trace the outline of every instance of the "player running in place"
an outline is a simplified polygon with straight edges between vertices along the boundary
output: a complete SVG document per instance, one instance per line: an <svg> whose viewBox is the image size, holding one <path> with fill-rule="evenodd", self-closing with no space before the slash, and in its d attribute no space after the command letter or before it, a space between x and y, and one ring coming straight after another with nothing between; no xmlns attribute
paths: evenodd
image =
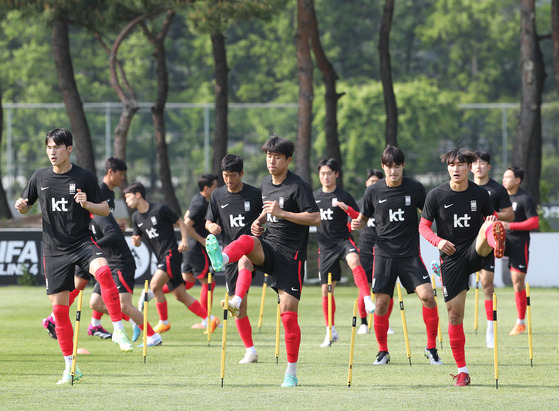
<svg viewBox="0 0 559 411"><path fill-rule="evenodd" d="M474 154L476 158L472 165L472 171L474 178L474 182L488 191L492 205L499 221L512 221L514 216L509 196L505 188L495 180L489 177L489 173L491 169L491 157L489 153L485 151L476 151ZM484 268L479 271L482 286L485 298L485 309L487 322L486 341L487 348L494 348L493 321L493 304L494 282L494 272L495 262L493 257L489 263Z"/></svg>
<svg viewBox="0 0 559 411"><path fill-rule="evenodd" d="M363 210L352 226L357 228L365 225L368 218L374 218L377 232L377 239L374 250L373 289L376 299L376 309L374 315L374 327L379 350L374 365L386 365L390 360L387 343L388 313L390 301L393 296L395 283L398 277L409 294L415 292L423 304L423 317L427 334L427 345L424 353L432 365L442 365L436 346L439 317L429 275L421 258L418 227L418 210L422 210L425 202L425 190L422 184L404 176L405 158L403 151L394 146L387 146L382 155L381 162L385 178L365 190Z"/></svg>
<svg viewBox="0 0 559 411"><path fill-rule="evenodd" d="M46 153L53 167L38 169L30 179L21 196L15 203L15 207L21 214L26 214L38 199L41 207L43 223L43 264L46 280L46 291L52 303L58 341L65 360L65 368L62 378L57 384L72 383L71 369L73 348L73 329L69 314L69 292L74 289L74 271L76 264L92 273L100 284L103 298L106 303L114 328L112 339L124 351L132 351L133 347L123 329L118 291L103 253L93 240L93 235L89 228L90 213L106 216L110 213L109 207L102 195L94 176L88 171L70 162L70 155L73 149L73 136L67 129L55 129L48 132L45 139ZM82 376L81 370L76 366L74 380L79 380Z"/></svg>
<svg viewBox="0 0 559 411"><path fill-rule="evenodd" d="M307 256L307 247L310 225L320 225L320 214L308 184L298 176L289 171L288 167L293 159L294 144L290 141L273 135L260 149L266 153L266 164L271 175L264 178L261 184L263 204L262 214L252 223L251 230L253 236L243 235L231 243L221 252L215 236L209 235L206 244L206 248L214 269L221 272L225 264L237 263L242 256L247 256L255 266L271 276L271 287L277 291L280 298L280 311L284 330L288 364L282 387L292 387L297 385L296 367L298 359L301 333L298 322L298 309L303 283L304 267Z"/></svg>
<svg viewBox="0 0 559 411"><path fill-rule="evenodd" d="M525 330L525 316L527 305L527 299L525 285L525 280L528 267L530 236L530 231L535 230L539 228L539 219L535 202L529 193L520 187L524 177L524 172L522 168L513 166L508 168L503 175L503 185L506 189L510 197L514 214L514 218L512 222L504 222L507 238L507 246L504 255L509 257L509 267L512 279L518 316L517 322L508 335L517 335L522 334Z"/></svg>
<svg viewBox="0 0 559 411"><path fill-rule="evenodd" d="M136 210L132 216L133 228L132 242L136 247L140 246L142 237L157 259L157 268L150 281L150 287L154 294L160 323L153 329L158 334L168 331L171 327L168 317L167 303L162 286L167 285L177 300L181 302L192 312L202 318L207 318L207 309L186 292L183 279L180 270L182 259L182 252L188 249L186 227L182 219L175 214L170 208L163 204L151 203L146 200L145 187L137 181L124 190L126 204L131 208ZM174 229L175 224L179 226L182 241L177 245Z"/></svg>
<svg viewBox="0 0 559 411"><path fill-rule="evenodd" d="M321 223L317 231L318 240L319 274L322 290L322 304L324 317L326 325L326 335L321 347L327 347L340 339L335 328L335 303L334 292L336 283L341 279L340 259L344 259L353 273L355 283L359 290L359 299L363 300L368 312L373 312L375 307L370 295L370 289L365 272L361 264L358 251L348 226L348 215L352 218L357 218L359 214L357 204L352 195L336 185L339 174L339 166L334 158L320 160L317 167L322 187L313 192L314 199L320 211ZM332 341L330 342L328 323L328 273L332 273Z"/></svg>
<svg viewBox="0 0 559 411"><path fill-rule="evenodd" d="M205 248L205 244L206 238L209 233L206 229L205 225L206 221L206 214L212 192L217 188L217 176L210 174L205 174L199 177L198 182L199 193L192 198L189 208L185 214L184 220L189 238L188 243L188 250L183 254L182 275L186 285L187 290L193 287L197 278L202 285L199 300L203 307L208 307L208 291L210 286L208 283L208 274L210 267L209 260ZM204 318L201 323L194 324L191 328L197 328L204 329L208 326ZM215 278L211 283L212 297L215 286ZM216 316L212 328L217 325L218 321Z"/></svg>
<svg viewBox="0 0 559 411"><path fill-rule="evenodd" d="M497 259L503 256L505 245L505 230L503 224L497 220L487 191L467 179L476 156L471 152L460 148L452 150L441 156L442 163L446 163L451 182L444 183L429 192L426 199L420 224L420 232L429 242L440 250L441 263L440 267L443 290L449 321L448 332L451 349L458 368L458 374L454 376L456 386L468 386L471 381L465 358L465 336L463 328L464 310L470 275L487 265L491 260L493 252ZM432 230L432 223L436 221L437 235Z"/></svg>
<svg viewBox="0 0 559 411"><path fill-rule="evenodd" d="M243 158L233 154L228 154L222 159L221 166L222 174L225 185L214 191L211 196L210 203L206 216L206 230L216 236L220 234L224 245L230 244L234 240L245 234L250 235L250 228L253 222L259 217L263 204L260 190L242 181L243 172ZM229 302L229 306L234 314L237 329L245 347L245 354L239 363L243 364L254 363L258 361L258 355L253 343L251 323L247 314L247 293L254 275L254 269L252 263L246 256L242 256L237 264L230 264L225 267L225 277L228 294L232 296Z"/></svg>

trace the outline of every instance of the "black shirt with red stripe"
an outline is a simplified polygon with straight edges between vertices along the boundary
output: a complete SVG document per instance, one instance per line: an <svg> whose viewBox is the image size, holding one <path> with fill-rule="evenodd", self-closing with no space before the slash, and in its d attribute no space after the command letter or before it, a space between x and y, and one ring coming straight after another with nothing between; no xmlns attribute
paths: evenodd
<svg viewBox="0 0 559 411"><path fill-rule="evenodd" d="M161 261L170 251L173 255L178 254L178 244L175 236L174 225L179 219L178 215L171 210L168 206L161 204L153 203L149 203L148 211L144 213L137 211L132 215L133 229L133 234L142 236L145 240L149 248L155 255L158 261Z"/></svg>
<svg viewBox="0 0 559 411"><path fill-rule="evenodd" d="M493 179L491 177L486 185L480 185L480 187L484 188L488 191L492 205L495 211L501 211L506 208L511 207L512 204L507 191L503 186Z"/></svg>
<svg viewBox="0 0 559 411"><path fill-rule="evenodd" d="M514 214L514 218L513 222L522 222L528 220L529 218L538 216L537 211L536 204L531 195L526 191L520 188L519 188L516 194L510 196L511 201ZM508 240L520 243L528 241L530 238L530 230L509 230L506 234Z"/></svg>
<svg viewBox="0 0 559 411"><path fill-rule="evenodd" d="M351 207L355 210L359 211L357 204L352 195L338 186L332 193L326 193L321 188L313 192L314 199L320 211L321 223L317 228L317 233L319 248L330 248L334 246L341 240L345 240L351 237L348 227L348 214L341 208L336 205L336 202L342 202Z"/></svg>

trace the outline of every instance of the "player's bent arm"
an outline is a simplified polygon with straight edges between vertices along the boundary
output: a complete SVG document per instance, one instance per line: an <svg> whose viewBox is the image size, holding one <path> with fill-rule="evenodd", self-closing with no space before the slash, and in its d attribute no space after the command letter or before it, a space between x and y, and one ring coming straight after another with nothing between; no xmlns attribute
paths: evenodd
<svg viewBox="0 0 559 411"><path fill-rule="evenodd" d="M139 247L141 244L141 236L137 235L132 235L131 237L132 243L135 247Z"/></svg>
<svg viewBox="0 0 559 411"><path fill-rule="evenodd" d="M321 221L319 212L303 212L295 213L283 211L281 218L300 225L311 226L319 226Z"/></svg>
<svg viewBox="0 0 559 411"><path fill-rule="evenodd" d="M533 216L524 221L520 222L510 222L504 223L505 229L509 230L518 231L528 231L535 230L539 228L539 216Z"/></svg>
<svg viewBox="0 0 559 411"><path fill-rule="evenodd" d="M204 246L205 244L205 238L204 238L198 234L194 228L194 222L191 218L186 218L186 220L182 223L185 225L186 229L187 235L194 239L198 242ZM186 236L183 237L186 239Z"/></svg>
<svg viewBox="0 0 559 411"><path fill-rule="evenodd" d="M188 233L187 226L183 221L183 220L179 218L175 224L178 224L181 235L181 242L180 242L178 247L180 252L186 251L188 249L188 245L187 241ZM201 245L205 245L205 239L203 239L204 241ZM198 237L200 237L201 238L202 237L198 235Z"/></svg>
<svg viewBox="0 0 559 411"><path fill-rule="evenodd" d="M206 220L205 225L206 230L212 234L215 235L217 235L221 233L221 228L218 224L213 222L209 220Z"/></svg>
<svg viewBox="0 0 559 411"><path fill-rule="evenodd" d="M31 206L28 205L28 199L19 198L15 203L15 207L18 211L21 214L25 214L30 210Z"/></svg>
<svg viewBox="0 0 559 411"><path fill-rule="evenodd" d="M351 227L352 231L363 228L366 224L369 218L360 213L358 217L354 219L352 219L351 223Z"/></svg>
<svg viewBox="0 0 559 411"><path fill-rule="evenodd" d="M87 202L81 204L83 208L87 210L96 215L104 216L105 217L109 215L110 211L109 205L105 200L101 203L93 203L89 201L85 201Z"/></svg>
<svg viewBox="0 0 559 411"><path fill-rule="evenodd" d="M511 207L507 207L496 213L499 221L513 221L514 217L514 212L511 205Z"/></svg>

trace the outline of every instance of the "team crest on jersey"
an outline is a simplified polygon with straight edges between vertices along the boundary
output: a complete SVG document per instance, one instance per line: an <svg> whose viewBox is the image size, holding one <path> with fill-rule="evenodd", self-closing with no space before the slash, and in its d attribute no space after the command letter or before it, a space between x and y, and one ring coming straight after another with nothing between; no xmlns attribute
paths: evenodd
<svg viewBox="0 0 559 411"><path fill-rule="evenodd" d="M284 197L279 197L278 203L279 203L280 208L282 208L283 210L284 206Z"/></svg>
<svg viewBox="0 0 559 411"><path fill-rule="evenodd" d="M153 226L157 225L157 218L154 216L152 216L151 219L152 225L155 225Z"/></svg>
<svg viewBox="0 0 559 411"><path fill-rule="evenodd" d="M516 211L517 209L517 202L515 201L511 203L513 204L512 205L513 211Z"/></svg>
<svg viewBox="0 0 559 411"><path fill-rule="evenodd" d="M244 204L244 210L245 212L249 212L251 208L250 207L250 201L245 201Z"/></svg>
<svg viewBox="0 0 559 411"><path fill-rule="evenodd" d="M69 185L69 194L73 195L74 194L76 193L76 185L73 183Z"/></svg>
<svg viewBox="0 0 559 411"><path fill-rule="evenodd" d="M473 212L477 211L477 201L475 200L471 200L470 205L471 203L471 211Z"/></svg>
<svg viewBox="0 0 559 411"><path fill-rule="evenodd" d="M411 196L407 195L405 197L405 206L410 206L411 204Z"/></svg>

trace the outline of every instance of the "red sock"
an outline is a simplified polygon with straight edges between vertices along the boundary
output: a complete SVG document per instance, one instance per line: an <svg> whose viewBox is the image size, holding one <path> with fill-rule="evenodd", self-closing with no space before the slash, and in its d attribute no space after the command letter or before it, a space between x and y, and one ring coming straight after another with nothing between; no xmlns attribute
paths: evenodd
<svg viewBox="0 0 559 411"><path fill-rule="evenodd" d="M389 315L387 314L380 316L373 312L374 324L374 328L377 341L379 349L379 351L388 351L387 342L387 333L389 326Z"/></svg>
<svg viewBox="0 0 559 411"><path fill-rule="evenodd" d="M287 361L290 363L296 363L298 360L299 349L301 337L301 333L300 328L298 322L298 313L288 311L281 314L281 317L284 328L284 335L286 347L287 357Z"/></svg>
<svg viewBox="0 0 559 411"><path fill-rule="evenodd" d="M124 321L129 321L130 319L131 318L127 315L123 313L121 313L122 319Z"/></svg>
<svg viewBox="0 0 559 411"><path fill-rule="evenodd" d="M366 311L364 302L363 298L358 298L358 309L360 318L366 318L368 314Z"/></svg>
<svg viewBox="0 0 559 411"><path fill-rule="evenodd" d="M160 303L156 302L156 309L157 309L160 321L164 321L168 320L168 316L167 301Z"/></svg>
<svg viewBox="0 0 559 411"><path fill-rule="evenodd" d="M186 281L185 284L185 289L188 290L192 288L195 284L195 282Z"/></svg>
<svg viewBox="0 0 559 411"><path fill-rule="evenodd" d="M252 279L252 272L247 269L241 269L239 271L235 289L235 295L239 296L242 300L244 298L250 287Z"/></svg>
<svg viewBox="0 0 559 411"><path fill-rule="evenodd" d="M248 316L241 319L236 319L236 326L242 341L246 349L247 348L254 346L252 336L252 330L249 318Z"/></svg>
<svg viewBox="0 0 559 411"><path fill-rule="evenodd" d="M465 336L463 328L463 324L453 325L449 323L448 330L449 340L453 356L455 360L456 364L458 368L464 367L466 366L465 353Z"/></svg>
<svg viewBox="0 0 559 411"><path fill-rule="evenodd" d="M70 307L73 303L75 299L79 294L79 291L81 290L75 289L69 293L69 305Z"/></svg>
<svg viewBox="0 0 559 411"><path fill-rule="evenodd" d="M169 289L168 285L167 283L163 285L162 289L164 294L167 294L171 292Z"/></svg>
<svg viewBox="0 0 559 411"><path fill-rule="evenodd" d="M491 300L485 300L485 305L486 319L489 321L493 321L493 301Z"/></svg>
<svg viewBox="0 0 559 411"><path fill-rule="evenodd" d="M122 321L119 293L111 273L109 266L101 266L95 273L95 277L100 285L102 298L107 308L112 322Z"/></svg>
<svg viewBox="0 0 559 411"><path fill-rule="evenodd" d="M525 315L527 307L527 301L526 290L521 290L523 291L515 292L515 299L518 315L518 319L523 320L525 319Z"/></svg>
<svg viewBox="0 0 559 411"><path fill-rule="evenodd" d="M61 305L53 305L53 313L55 318L56 326L55 328L59 345L64 356L68 356L73 354L73 332L72 323L70 319L69 312L69 306Z"/></svg>
<svg viewBox="0 0 559 411"><path fill-rule="evenodd" d="M485 232L485 236L489 245L493 248L495 248L496 245L495 240L493 233L493 227L494 223L487 228Z"/></svg>
<svg viewBox="0 0 559 411"><path fill-rule="evenodd" d="M103 313L92 309L92 318L98 320L100 320L102 317Z"/></svg>
<svg viewBox="0 0 559 411"><path fill-rule="evenodd" d="M429 349L436 348L436 339L438 332L439 317L438 312L437 306L430 308L423 306L423 319L426 327L427 337L427 344L426 348Z"/></svg>
<svg viewBox="0 0 559 411"><path fill-rule="evenodd" d="M388 316L389 318L391 314L393 309L394 304L394 300L395 299L391 298L389 303L388 312Z"/></svg>
<svg viewBox="0 0 559 411"><path fill-rule="evenodd" d="M196 299L191 305L187 307L191 312L203 319L205 319L208 317L207 308L200 303Z"/></svg>
<svg viewBox="0 0 559 411"><path fill-rule="evenodd" d="M147 328L148 328L147 332L147 336L152 337L155 333L152 327L148 321ZM143 324L138 324L139 327L143 332L144 328Z"/></svg>
<svg viewBox="0 0 559 411"><path fill-rule="evenodd" d="M358 265L353 271L354 281L359 290L360 297L362 298L366 296L370 295L370 290L368 284L366 273L361 265Z"/></svg>
<svg viewBox="0 0 559 411"><path fill-rule="evenodd" d="M325 322L326 326L329 326L328 321L328 297L323 295L322 299L323 315L324 313ZM334 319L335 315L335 299L333 295L332 298L332 325L335 325Z"/></svg>
<svg viewBox="0 0 559 411"><path fill-rule="evenodd" d="M224 248L223 253L229 257L229 263L233 263L238 261L243 255L246 255L251 253L254 247L254 241L252 237L248 235L241 235L238 239L234 241L229 244Z"/></svg>

